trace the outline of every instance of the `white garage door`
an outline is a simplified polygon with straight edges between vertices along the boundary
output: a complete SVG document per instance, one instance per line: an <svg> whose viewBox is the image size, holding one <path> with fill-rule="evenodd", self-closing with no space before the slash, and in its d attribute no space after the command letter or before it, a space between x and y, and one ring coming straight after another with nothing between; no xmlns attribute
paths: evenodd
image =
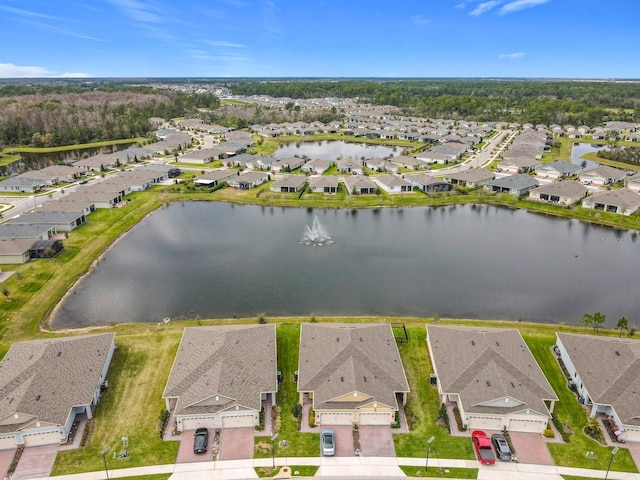
<svg viewBox="0 0 640 480"><path fill-rule="evenodd" d="M390 425L392 421L391 412L364 412L359 414L359 425Z"/></svg>
<svg viewBox="0 0 640 480"><path fill-rule="evenodd" d="M23 438L25 447L30 447L34 446L56 444L60 444L60 435L58 431L54 431L52 432L48 432L31 434L27 434L23 435Z"/></svg>
<svg viewBox="0 0 640 480"><path fill-rule="evenodd" d="M254 427L254 415L236 415L234 416L226 416L222 417L222 427L225 428Z"/></svg>
<svg viewBox="0 0 640 480"><path fill-rule="evenodd" d="M327 426L328 425L351 425L353 416L351 413L345 412L336 412L330 413L324 412L319 414L318 414L317 418L319 418L319 425Z"/></svg>
<svg viewBox="0 0 640 480"><path fill-rule="evenodd" d="M502 419L493 417L480 417L482 416L474 417L470 416L469 419L468 430L478 429L497 430L502 430Z"/></svg>
<svg viewBox="0 0 640 480"><path fill-rule="evenodd" d="M202 417L200 418L186 418L182 420L182 427L183 431L195 430L201 427L211 429L215 429L216 427L215 417Z"/></svg>
<svg viewBox="0 0 640 480"><path fill-rule="evenodd" d="M626 430L624 433L624 437L625 441L634 442L640 442L640 431L634 430Z"/></svg>
<svg viewBox="0 0 640 480"><path fill-rule="evenodd" d="M511 419L509 422L508 430L518 432L541 433L545 430L547 423L546 421L537 420L531 419Z"/></svg>
<svg viewBox="0 0 640 480"><path fill-rule="evenodd" d="M17 447L15 436L11 435L12 436L6 436L0 437L0 450L13 449Z"/></svg>

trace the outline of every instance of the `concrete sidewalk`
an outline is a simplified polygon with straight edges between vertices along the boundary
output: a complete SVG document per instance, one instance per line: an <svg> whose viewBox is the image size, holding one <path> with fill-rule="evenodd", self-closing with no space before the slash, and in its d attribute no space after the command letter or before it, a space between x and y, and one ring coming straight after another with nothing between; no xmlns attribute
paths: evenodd
<svg viewBox="0 0 640 480"><path fill-rule="evenodd" d="M319 467L316 477L363 478L401 478L405 476L399 466L409 466L424 467L427 458L352 457L284 457L275 459L276 466L292 466L315 465ZM269 458L259 459L210 462L152 466L113 470L109 470L109 479L165 473L171 474L171 480L220 480L253 479L258 478L253 467L271 467L273 460ZM443 459L429 458L429 469L466 468L479 468L478 480L562 480L562 474L588 478L603 478L605 471L541 465L499 462L490 466L484 466L473 460ZM79 474L47 477L50 480L103 480L107 478L104 471ZM640 480L640 474L611 471L607 477L612 480Z"/></svg>

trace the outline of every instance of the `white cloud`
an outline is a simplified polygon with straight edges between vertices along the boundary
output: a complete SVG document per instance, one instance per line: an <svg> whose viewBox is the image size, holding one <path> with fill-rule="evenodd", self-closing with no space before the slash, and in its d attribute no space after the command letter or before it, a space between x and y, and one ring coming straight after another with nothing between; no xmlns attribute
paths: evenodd
<svg viewBox="0 0 640 480"><path fill-rule="evenodd" d="M108 0L113 4L122 9L127 16L136 21L147 23L161 23L163 18L159 15L158 8L142 1L136 0Z"/></svg>
<svg viewBox="0 0 640 480"><path fill-rule="evenodd" d="M32 25L39 29L56 33L63 35L87 40L98 41L102 41L101 39L73 31L63 27L56 25L50 25L39 22L24 22L27 24Z"/></svg>
<svg viewBox="0 0 640 480"><path fill-rule="evenodd" d="M246 48L246 45L241 44L232 42L224 41L216 40L218 41L205 41L204 43L217 47L234 48Z"/></svg>
<svg viewBox="0 0 640 480"><path fill-rule="evenodd" d="M278 18L280 9L272 0L267 0L264 5L263 12L263 23L265 31L272 34L279 35L283 33L283 31Z"/></svg>
<svg viewBox="0 0 640 480"><path fill-rule="evenodd" d="M416 14L411 17L412 22L417 25L426 25L430 23L429 19L420 14Z"/></svg>
<svg viewBox="0 0 640 480"><path fill-rule="evenodd" d="M25 10L11 7L2 5L0 5L0 10L4 10L4 11L25 17L40 18L60 21L65 19L62 18Z"/></svg>
<svg viewBox="0 0 640 480"><path fill-rule="evenodd" d="M10 63L0 63L0 78L35 78L50 77L67 78L90 77L90 75L85 73L63 73L61 74L39 66L20 66Z"/></svg>
<svg viewBox="0 0 640 480"><path fill-rule="evenodd" d="M500 4L502 2L495 0L491 0L486 2L481 3L473 10L468 14L472 16L477 16L481 15L486 12L491 10Z"/></svg>
<svg viewBox="0 0 640 480"><path fill-rule="evenodd" d="M533 7L547 3L550 0L515 0L501 7L498 13L501 15L512 13L520 10Z"/></svg>
<svg viewBox="0 0 640 480"><path fill-rule="evenodd" d="M516 53L506 54L500 54L497 58L502 59L512 60L524 57L526 53L522 52L514 52Z"/></svg>

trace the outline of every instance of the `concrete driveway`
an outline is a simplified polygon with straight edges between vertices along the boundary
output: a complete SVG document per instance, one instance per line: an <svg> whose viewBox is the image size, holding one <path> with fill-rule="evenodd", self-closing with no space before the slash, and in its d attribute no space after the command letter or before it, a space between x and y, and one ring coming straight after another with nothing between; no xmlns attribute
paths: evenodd
<svg viewBox="0 0 640 480"><path fill-rule="evenodd" d="M541 434L533 433L513 432L509 432L519 463L550 465L555 465L545 441Z"/></svg>
<svg viewBox="0 0 640 480"><path fill-rule="evenodd" d="M49 476L60 445L46 445L41 446L25 448L12 478L15 480L25 480Z"/></svg>
<svg viewBox="0 0 640 480"><path fill-rule="evenodd" d="M395 450L390 426L372 425L359 426L360 435L361 455L367 457L395 457Z"/></svg>
<svg viewBox="0 0 640 480"><path fill-rule="evenodd" d="M12 449L8 450L0 450L0 478L5 478L6 475L13 459L16 451L16 449Z"/></svg>
<svg viewBox="0 0 640 480"><path fill-rule="evenodd" d="M342 457L354 457L354 451L353 426L326 426L322 425L322 430L327 429L333 430L335 437L335 456Z"/></svg>
<svg viewBox="0 0 640 480"><path fill-rule="evenodd" d="M222 430L220 441L220 448L218 460L252 459L254 455L254 427L242 427L240 428L227 428ZM276 447L276 456L277 454L277 445Z"/></svg>
<svg viewBox="0 0 640 480"><path fill-rule="evenodd" d="M195 454L193 450L194 444L194 437L195 431L193 430L183 432L180 439L180 444L176 462L177 463L204 462L213 460L212 451L212 446L215 432L210 429L209 432L209 436L207 452L203 454Z"/></svg>

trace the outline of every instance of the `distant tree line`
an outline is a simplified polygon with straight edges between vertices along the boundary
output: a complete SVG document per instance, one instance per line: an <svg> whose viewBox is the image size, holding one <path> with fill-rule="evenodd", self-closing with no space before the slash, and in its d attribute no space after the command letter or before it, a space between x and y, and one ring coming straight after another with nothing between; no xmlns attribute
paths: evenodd
<svg viewBox="0 0 640 480"><path fill-rule="evenodd" d="M252 95L261 94L277 97L304 98L328 97L357 98L372 104L397 106L403 113L434 118L462 118L483 121L510 121L551 124L597 125L608 120L640 121L640 83L510 80L443 79L439 80L396 80L290 81L246 81L226 84L234 94Z"/></svg>
<svg viewBox="0 0 640 480"><path fill-rule="evenodd" d="M0 88L0 145L9 146L27 145L45 147L145 136L154 128L149 122L150 117L172 118L177 116L198 115L200 109L214 109L219 107L220 101L213 93L187 94L166 90L156 90L146 87L135 87L120 85L107 85L91 89L75 85L6 85Z"/></svg>
<svg viewBox="0 0 640 480"><path fill-rule="evenodd" d="M598 151L598 157L619 162L637 165L640 165L640 146L638 147L617 147L610 150L602 150Z"/></svg>

